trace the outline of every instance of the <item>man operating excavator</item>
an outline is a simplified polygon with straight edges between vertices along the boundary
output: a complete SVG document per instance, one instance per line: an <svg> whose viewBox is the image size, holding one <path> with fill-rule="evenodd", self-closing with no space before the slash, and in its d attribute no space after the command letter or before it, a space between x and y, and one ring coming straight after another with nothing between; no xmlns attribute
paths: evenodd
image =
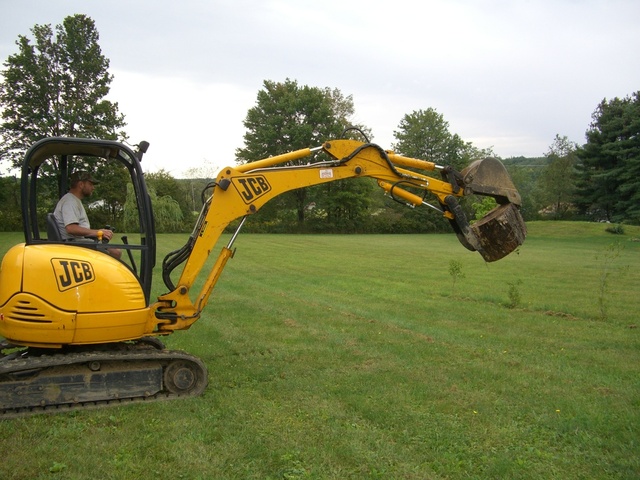
<svg viewBox="0 0 640 480"><path fill-rule="evenodd" d="M54 217L63 240L75 242L92 242L105 240L108 241L113 237L113 231L109 229L91 229L89 220L82 202L84 198L90 197L99 181L94 178L89 172L83 171L79 171L72 174L69 192L62 197L58 202L54 211ZM121 257L121 250L117 249L108 249L109 254L118 259Z"/></svg>

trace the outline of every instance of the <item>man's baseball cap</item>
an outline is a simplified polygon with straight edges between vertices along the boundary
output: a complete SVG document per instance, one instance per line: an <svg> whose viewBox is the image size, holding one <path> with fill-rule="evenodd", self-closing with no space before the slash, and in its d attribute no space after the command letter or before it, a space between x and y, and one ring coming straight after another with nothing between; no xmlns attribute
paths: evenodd
<svg viewBox="0 0 640 480"><path fill-rule="evenodd" d="M71 182L74 183L80 181L86 181L90 182L95 185L95 184L99 184L99 181L94 178L89 172L83 171L77 171L79 172L74 172L71 176Z"/></svg>

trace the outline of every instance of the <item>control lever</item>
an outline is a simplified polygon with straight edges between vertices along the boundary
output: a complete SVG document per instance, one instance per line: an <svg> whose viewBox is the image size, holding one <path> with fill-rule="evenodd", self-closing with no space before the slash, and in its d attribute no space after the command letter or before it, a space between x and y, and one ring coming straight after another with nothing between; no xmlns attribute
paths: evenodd
<svg viewBox="0 0 640 480"><path fill-rule="evenodd" d="M126 249L130 262L131 265L134 273L137 275L137 267L135 263L134 257L133 257L131 249ZM121 240L123 244L128 245L128 238L127 236L123 236L122 235Z"/></svg>

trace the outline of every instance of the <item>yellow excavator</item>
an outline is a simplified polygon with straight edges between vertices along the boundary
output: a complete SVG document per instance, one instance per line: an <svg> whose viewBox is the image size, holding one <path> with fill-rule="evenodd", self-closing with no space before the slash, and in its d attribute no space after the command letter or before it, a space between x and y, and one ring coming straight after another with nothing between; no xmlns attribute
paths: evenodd
<svg viewBox="0 0 640 480"><path fill-rule="evenodd" d="M149 401L199 395L207 386L207 368L201 360L185 352L165 349L160 337L189 328L200 317L228 260L234 256L233 245L245 219L259 211L268 201L287 191L344 179L371 177L390 197L414 207L426 206L438 209L449 222L464 247L479 252L486 261L493 262L516 250L524 241L527 229L520 213L521 198L501 161L491 158L476 161L461 171L425 160L405 157L371 143L348 139L334 139L316 147L303 149L238 166L224 168L203 192L204 205L185 245L163 258L162 276L168 292L151 300L152 274L156 261L156 240L152 207L140 162L149 145L146 141L135 147L107 140L52 137L36 142L25 154L21 172L21 204L25 241L10 248L3 258L0 273L0 419L139 401ZM67 191L69 175L81 165L101 165L108 163L129 180L129 198L135 199L135 206L127 205L129 216L134 210L139 230L122 237L120 243L62 241L54 223L38 203L46 181L55 170L60 196ZM493 196L498 205L482 219L470 224L458 200L467 195ZM238 226L215 260L207 261L210 253L230 223ZM106 252L113 247L123 250L119 260Z"/></svg>

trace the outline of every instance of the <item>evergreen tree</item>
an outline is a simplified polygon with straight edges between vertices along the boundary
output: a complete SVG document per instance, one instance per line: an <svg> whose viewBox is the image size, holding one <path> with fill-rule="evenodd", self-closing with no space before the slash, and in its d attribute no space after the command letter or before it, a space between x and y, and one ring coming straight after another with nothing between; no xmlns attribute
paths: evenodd
<svg viewBox="0 0 640 480"><path fill-rule="evenodd" d="M577 151L579 162L578 204L583 212L597 219L605 219L609 221L640 221L640 91L622 99L617 97L608 101L604 99L598 106L592 116L592 122L589 129L586 133L587 143Z"/></svg>

